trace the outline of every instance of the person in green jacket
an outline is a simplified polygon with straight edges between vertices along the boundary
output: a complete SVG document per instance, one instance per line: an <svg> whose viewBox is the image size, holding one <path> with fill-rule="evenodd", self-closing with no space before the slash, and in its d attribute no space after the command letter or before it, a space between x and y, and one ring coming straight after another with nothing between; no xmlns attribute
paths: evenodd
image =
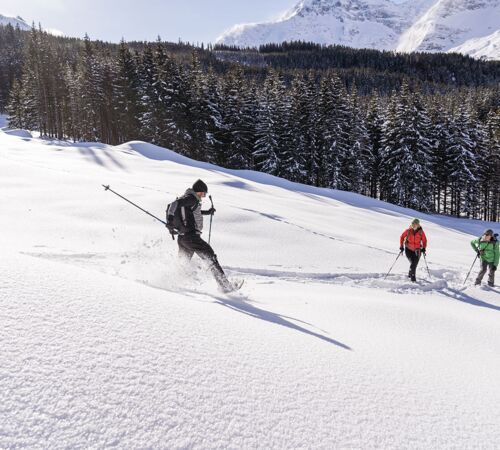
<svg viewBox="0 0 500 450"><path fill-rule="evenodd" d="M475 285L480 285L483 278L489 267L488 285L492 287L494 286L494 282L495 272L498 267L500 256L499 243L496 236L491 229L487 229L482 237L471 241L472 248L476 251L481 262L481 270L476 278Z"/></svg>

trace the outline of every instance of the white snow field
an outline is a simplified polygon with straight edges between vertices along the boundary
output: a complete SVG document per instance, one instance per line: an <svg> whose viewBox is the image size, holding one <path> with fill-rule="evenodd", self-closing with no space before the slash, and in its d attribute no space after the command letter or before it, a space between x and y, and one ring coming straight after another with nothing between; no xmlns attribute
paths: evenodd
<svg viewBox="0 0 500 450"><path fill-rule="evenodd" d="M353 194L295 184L256 172L227 170L188 159L149 144L134 142L115 147L44 140L19 131L10 133L0 132L0 448L239 449L497 449L500 441L500 290L461 286L474 257L469 241L494 224L425 215ZM105 184L163 219L165 206L200 177L208 184L216 209L211 242L230 277L246 279L243 288L235 294L222 295L195 256L193 272L179 270L176 261L176 244L159 223L101 187ZM419 285L410 284L405 276L409 265L402 257L387 280L382 279L398 252L400 235L414 216L420 217L429 239L430 279L422 262L418 271Z"/></svg>

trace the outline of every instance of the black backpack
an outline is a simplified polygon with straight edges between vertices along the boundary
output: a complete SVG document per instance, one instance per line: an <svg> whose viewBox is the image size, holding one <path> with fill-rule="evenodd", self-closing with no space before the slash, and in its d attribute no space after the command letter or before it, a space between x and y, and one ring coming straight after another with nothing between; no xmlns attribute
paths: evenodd
<svg viewBox="0 0 500 450"><path fill-rule="evenodd" d="M181 213L181 209L179 205L179 198L167 205L166 214L166 225L173 237L175 234L179 234L180 230L184 227L182 222Z"/></svg>

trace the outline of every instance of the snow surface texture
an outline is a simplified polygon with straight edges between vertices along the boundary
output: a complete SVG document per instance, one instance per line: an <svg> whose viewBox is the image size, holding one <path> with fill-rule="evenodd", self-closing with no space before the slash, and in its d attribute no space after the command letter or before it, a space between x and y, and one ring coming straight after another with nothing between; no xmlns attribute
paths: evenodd
<svg viewBox="0 0 500 450"><path fill-rule="evenodd" d="M381 50L445 52L450 50L488 59L498 59L498 49L480 42L475 43L472 39L484 38L499 30L500 24L500 0L432 0L408 1L397 5L390 0L302 0L296 6L277 21L265 23L237 25L220 36L217 41L225 44L246 47L258 46L266 43L299 40L316 42L322 44L338 44L358 48L372 48Z"/></svg>
<svg viewBox="0 0 500 450"><path fill-rule="evenodd" d="M495 224L419 214L355 194L299 185L257 172L228 170L184 158L168 150L137 141L115 147L94 143L76 144L0 133L0 248L0 448L282 448L387 448L498 448L500 413L500 297L498 288L461 287L474 255L468 241ZM207 183L217 209L212 228L212 244L229 276L246 279L242 290L232 295L221 295L196 257L193 271L177 267L176 245L160 224L101 187L103 183L162 218L166 205L199 177ZM386 281L383 277L398 252L400 234L416 214L421 218L430 242L428 256L431 278L420 265L417 286L407 281L408 263L401 258Z"/></svg>

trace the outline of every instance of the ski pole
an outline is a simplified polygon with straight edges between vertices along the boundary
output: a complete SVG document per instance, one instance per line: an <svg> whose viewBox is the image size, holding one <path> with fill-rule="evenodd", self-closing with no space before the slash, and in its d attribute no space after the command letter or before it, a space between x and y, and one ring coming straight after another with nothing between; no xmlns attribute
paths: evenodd
<svg viewBox="0 0 500 450"><path fill-rule="evenodd" d="M118 193L111 189L109 185L101 185L104 187L105 191L109 191L108 190L126 201L142 211L152 217L166 226L166 222L165 222L147 211L134 203Z"/></svg>
<svg viewBox="0 0 500 450"><path fill-rule="evenodd" d="M396 259L385 276L384 279L385 280L392 270L400 256L401 256L403 252L401 251L398 255Z"/></svg>
<svg viewBox="0 0 500 450"><path fill-rule="evenodd" d="M431 274L429 268L426 258L426 254L424 253L423 252L424 259L426 266L429 277L430 278L431 278Z"/></svg>
<svg viewBox="0 0 500 450"><path fill-rule="evenodd" d="M209 235L208 243L210 244L211 236L212 223L213 217L213 210L210 217ZM212 211L214 206L213 204L212 197L213 196L209 195L209 198L211 202L211 205Z"/></svg>
<svg viewBox="0 0 500 450"><path fill-rule="evenodd" d="M477 253L476 256L472 265L469 271L463 284L464 285L465 285L468 279L478 257Z"/></svg>

